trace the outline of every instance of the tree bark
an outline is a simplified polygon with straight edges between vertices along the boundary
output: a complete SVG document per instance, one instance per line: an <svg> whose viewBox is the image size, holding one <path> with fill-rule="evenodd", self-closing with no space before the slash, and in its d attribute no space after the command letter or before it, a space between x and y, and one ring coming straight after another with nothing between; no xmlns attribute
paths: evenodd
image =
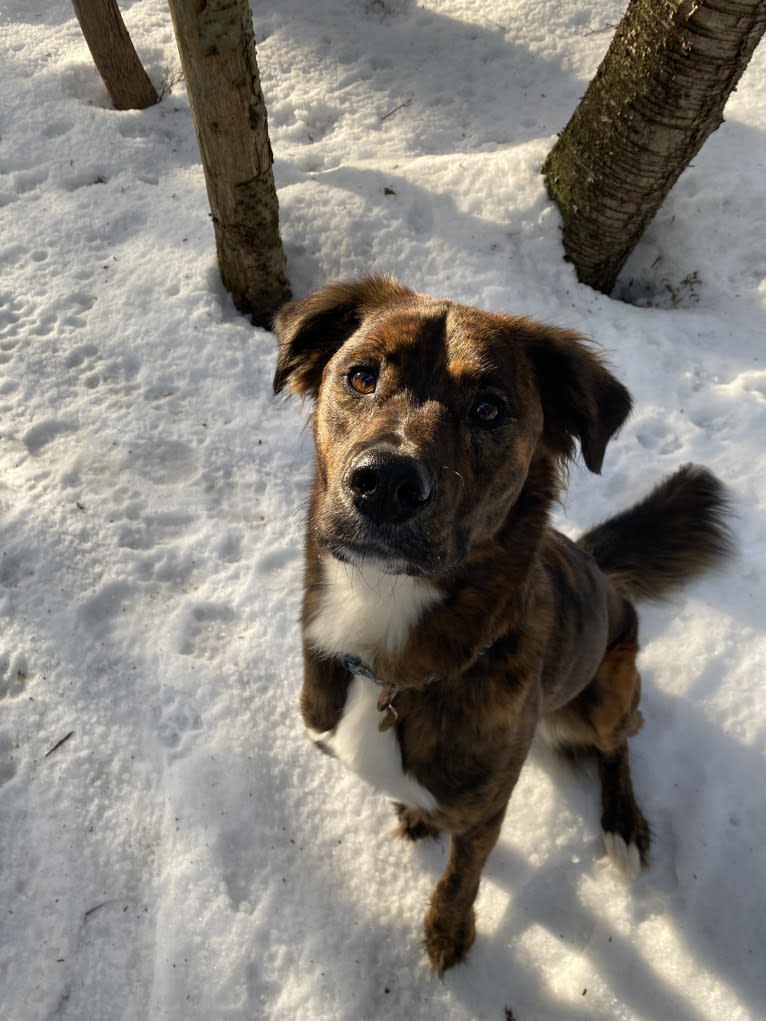
<svg viewBox="0 0 766 1021"><path fill-rule="evenodd" d="M610 292L624 263L678 177L710 135L723 121L723 110L766 27L766 0L632 0L592 84L542 167L550 193L559 205L563 221L563 243L581 281L603 292Z"/></svg>
<svg viewBox="0 0 766 1021"><path fill-rule="evenodd" d="M74 11L97 69L103 80L112 102L117 109L144 109L156 103L159 97L140 61L121 16L116 0L72 0Z"/></svg>
<svg viewBox="0 0 766 1021"><path fill-rule="evenodd" d="M256 325L270 326L274 312L291 296L284 271L286 262L279 231L279 209L272 168L273 156L269 139L266 109L260 84L251 11L247 0L168 0L198 139L214 226L219 267L225 285L239 310L251 314Z"/></svg>

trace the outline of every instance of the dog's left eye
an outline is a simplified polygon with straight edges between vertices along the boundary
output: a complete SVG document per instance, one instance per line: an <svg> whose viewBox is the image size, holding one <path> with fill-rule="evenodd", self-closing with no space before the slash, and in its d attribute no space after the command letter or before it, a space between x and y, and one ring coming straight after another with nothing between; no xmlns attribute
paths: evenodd
<svg viewBox="0 0 766 1021"><path fill-rule="evenodd" d="M506 418L506 409L501 399L489 394L481 394L476 397L470 406L468 413L468 418L470 422L484 428L494 428L501 424Z"/></svg>
<svg viewBox="0 0 766 1021"><path fill-rule="evenodd" d="M376 371L370 368L364 367L354 367L349 372L347 376L349 386L357 393L363 395L369 395L375 392L378 376Z"/></svg>

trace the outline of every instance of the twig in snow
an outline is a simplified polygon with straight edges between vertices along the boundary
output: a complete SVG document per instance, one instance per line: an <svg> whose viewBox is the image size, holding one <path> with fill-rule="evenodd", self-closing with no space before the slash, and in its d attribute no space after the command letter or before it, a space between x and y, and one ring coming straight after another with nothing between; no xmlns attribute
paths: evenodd
<svg viewBox="0 0 766 1021"><path fill-rule="evenodd" d="M407 99L391 110L387 113L380 117L380 122L382 122L391 116L398 111L410 105L414 97L412 96Z"/></svg>
<svg viewBox="0 0 766 1021"><path fill-rule="evenodd" d="M52 754L58 749L67 741L74 735L74 731L70 731L55 744L45 753L44 757L48 757Z"/></svg>

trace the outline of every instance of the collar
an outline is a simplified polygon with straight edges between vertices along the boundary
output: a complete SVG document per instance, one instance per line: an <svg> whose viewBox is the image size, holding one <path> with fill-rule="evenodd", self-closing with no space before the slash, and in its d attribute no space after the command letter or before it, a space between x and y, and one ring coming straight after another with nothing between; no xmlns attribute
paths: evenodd
<svg viewBox="0 0 766 1021"><path fill-rule="evenodd" d="M379 722L378 729L382 731L387 730L399 720L399 716L393 704L403 686L396 684L388 684L381 680L367 664L360 657L349 654L345 654L340 657L341 666L346 670L354 674L368 679L382 689L377 702L377 708L380 713L385 714ZM428 679L427 683L433 683L439 679L435 676Z"/></svg>
<svg viewBox="0 0 766 1021"><path fill-rule="evenodd" d="M382 689L377 702L377 710L383 715L378 725L379 731L385 731L399 721L399 714L393 704L401 690L407 690L407 686L386 683L377 676L372 669L360 657L350 654L344 654L339 657L341 667L351 673L368 679ZM491 642L481 649L477 658L485 655L495 643ZM426 684L431 684L440 680L436 675L427 679Z"/></svg>

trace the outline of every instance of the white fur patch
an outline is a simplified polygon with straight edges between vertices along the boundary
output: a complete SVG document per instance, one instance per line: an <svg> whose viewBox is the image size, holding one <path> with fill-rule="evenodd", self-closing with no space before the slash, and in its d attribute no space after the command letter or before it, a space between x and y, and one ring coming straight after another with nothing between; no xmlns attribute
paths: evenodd
<svg viewBox="0 0 766 1021"><path fill-rule="evenodd" d="M396 654L405 644L410 631L425 610L440 599L439 593L428 583L408 576L388 575L374 566L351 566L326 557L322 564L323 586L318 613L306 630L306 638L320 654L334 656L355 655L364 660L373 658L376 649ZM320 741L347 766L377 788L405 804L431 811L437 806L433 795L402 768L400 747L394 727L382 733L377 729L381 717L376 707L380 690L369 678L354 676L341 719L332 731L323 734L311 733L312 740Z"/></svg>
<svg viewBox="0 0 766 1021"><path fill-rule="evenodd" d="M554 748L586 746L593 743L593 730L574 713L568 713L565 708L544 716L538 723L537 733L542 741L550 747Z"/></svg>
<svg viewBox="0 0 766 1021"><path fill-rule="evenodd" d="M357 675L351 682L342 718L333 730L325 733L308 732L313 741L319 741L349 768L375 787L404 804L417 807L429 812L436 808L436 801L432 794L402 768L400 747L393 727L382 733L378 729L380 715L377 709L379 689L371 680Z"/></svg>
<svg viewBox="0 0 766 1021"><path fill-rule="evenodd" d="M641 862L639 848L632 842L628 845L622 837L616 833L603 831L603 837L608 857L611 862L625 878L632 881L638 878L641 872Z"/></svg>
<svg viewBox="0 0 766 1021"><path fill-rule="evenodd" d="M323 588L317 615L307 628L306 636L316 650L325 655L340 656L347 654L369 657L377 650L395 653L405 645L410 630L428 607L439 601L440 595L428 582L408 576L386 574L373 566L353 566L325 557L322 564Z"/></svg>

